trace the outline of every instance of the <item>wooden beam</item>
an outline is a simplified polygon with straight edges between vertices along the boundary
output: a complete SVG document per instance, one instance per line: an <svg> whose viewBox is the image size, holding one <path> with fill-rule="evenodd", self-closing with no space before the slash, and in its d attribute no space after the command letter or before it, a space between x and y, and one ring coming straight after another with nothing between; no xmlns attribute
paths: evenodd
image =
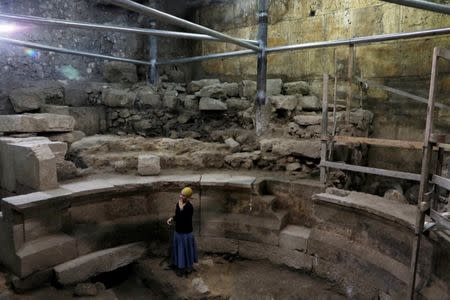
<svg viewBox="0 0 450 300"><path fill-rule="evenodd" d="M350 144L354 144L358 143L363 144L379 146L401 148L405 149L422 150L423 148L423 142L409 141L397 140L385 139L367 138L363 137L341 136L336 136L334 137L330 137L330 139L336 142L341 143Z"/></svg>
<svg viewBox="0 0 450 300"><path fill-rule="evenodd" d="M450 190L450 179L437 175L433 175L432 178L432 183L438 185L438 186L448 190Z"/></svg>
<svg viewBox="0 0 450 300"><path fill-rule="evenodd" d="M394 171L382 169L367 167L353 165L342 163L332 162L326 161L320 163L320 167L326 167L344 170L377 175L402 179L417 181L420 181L420 174L411 173L398 171Z"/></svg>

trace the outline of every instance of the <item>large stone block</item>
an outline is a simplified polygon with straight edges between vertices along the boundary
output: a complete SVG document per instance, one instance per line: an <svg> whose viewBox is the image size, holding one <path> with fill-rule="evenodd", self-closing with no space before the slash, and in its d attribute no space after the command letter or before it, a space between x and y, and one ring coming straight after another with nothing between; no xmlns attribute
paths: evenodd
<svg viewBox="0 0 450 300"><path fill-rule="evenodd" d="M57 281L63 285L67 285L82 282L100 273L109 272L132 263L143 256L147 250L143 243L135 243L99 251L85 255L57 266L54 269Z"/></svg>
<svg viewBox="0 0 450 300"><path fill-rule="evenodd" d="M279 139L265 139L260 141L261 147L267 151L271 151L275 155L283 156L294 155L300 155L311 158L320 158L320 152L321 146L319 140L301 140Z"/></svg>
<svg viewBox="0 0 450 300"><path fill-rule="evenodd" d="M9 97L15 111L19 113L24 112L36 110L46 103L63 104L64 92L63 88L61 84L55 81L39 81L34 83L30 86L17 89L11 91Z"/></svg>
<svg viewBox="0 0 450 300"><path fill-rule="evenodd" d="M161 96L155 91L151 88L150 87L138 91L137 96L137 100L143 105L149 107L157 108L161 107L162 104L161 100Z"/></svg>
<svg viewBox="0 0 450 300"><path fill-rule="evenodd" d="M244 97L249 99L253 99L256 95L256 93L257 85L255 81L245 80L243 80L240 85L239 88L239 93L240 97Z"/></svg>
<svg viewBox="0 0 450 300"><path fill-rule="evenodd" d="M304 81L296 81L298 82L294 82L284 83L283 88L283 90L284 94L289 95L294 95L298 94L303 95L308 95L310 92L310 87L308 83Z"/></svg>
<svg viewBox="0 0 450 300"><path fill-rule="evenodd" d="M160 157L155 155L147 154L145 155L139 155L138 160L138 173L145 176L150 175L157 175L159 174L161 170L160 163Z"/></svg>
<svg viewBox="0 0 450 300"><path fill-rule="evenodd" d="M313 111L320 110L321 108L321 104L319 100L316 96L301 96L303 97L299 97L299 101L298 106L301 107L302 110L309 110Z"/></svg>
<svg viewBox="0 0 450 300"><path fill-rule="evenodd" d="M188 84L187 91L190 93L194 93L200 91L203 87L220 83L220 80L218 79L201 79L203 80L193 81Z"/></svg>
<svg viewBox="0 0 450 300"><path fill-rule="evenodd" d="M109 82L114 82L135 83L138 81L137 74L137 70L136 65L128 63L121 62L117 62L113 61L114 62L109 62L105 63L104 70L103 74L105 79Z"/></svg>
<svg viewBox="0 0 450 300"><path fill-rule="evenodd" d="M44 237L27 243L16 253L19 259L19 263L16 270L12 270L20 277L25 277L33 273L44 270L48 268L77 257L76 240L73 238L63 234L58 234Z"/></svg>
<svg viewBox="0 0 450 300"><path fill-rule="evenodd" d="M108 89L105 89L102 94L102 103L107 106L112 107L126 107L130 106L134 103L136 96L135 94L126 90L112 88Z"/></svg>
<svg viewBox="0 0 450 300"><path fill-rule="evenodd" d="M225 85L226 84L215 84L213 85L205 86L198 92L198 96L201 97L206 97L218 99L225 99L227 96L227 91Z"/></svg>
<svg viewBox="0 0 450 300"><path fill-rule="evenodd" d="M297 96L295 95L290 95L286 96L282 95L277 95L279 96L270 96L269 99L270 102L275 109L279 109L291 111L295 110L297 108L299 101Z"/></svg>
<svg viewBox="0 0 450 300"><path fill-rule="evenodd" d="M66 132L73 131L76 123L74 118L70 116L61 115L53 114L45 114L34 114L12 115L6 115L0 116L0 132L10 132L27 133L50 132Z"/></svg>
<svg viewBox="0 0 450 300"><path fill-rule="evenodd" d="M267 82L267 95L269 96L273 96L280 95L282 90L283 83L281 79L268 79Z"/></svg>
<svg viewBox="0 0 450 300"><path fill-rule="evenodd" d="M211 98L204 97L200 99L199 106L199 110L204 111L222 111L227 110L227 104L219 100Z"/></svg>
<svg viewBox="0 0 450 300"><path fill-rule="evenodd" d="M281 231L280 236L279 244L281 248L284 248L293 250L297 250L306 252L307 248L307 244L311 229L301 226L292 225L288 225Z"/></svg>

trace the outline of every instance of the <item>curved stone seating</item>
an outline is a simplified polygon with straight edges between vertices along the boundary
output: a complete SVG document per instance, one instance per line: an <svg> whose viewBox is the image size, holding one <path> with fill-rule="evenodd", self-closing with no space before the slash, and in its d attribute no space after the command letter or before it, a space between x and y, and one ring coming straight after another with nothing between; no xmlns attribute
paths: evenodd
<svg viewBox="0 0 450 300"><path fill-rule="evenodd" d="M195 192L192 202L195 208L194 223L199 249L208 252L238 254L249 259L267 259L274 263L309 272L336 282L346 296L354 298L376 298L386 294L395 297L403 297L406 285L413 234L415 207L391 202L383 198L359 193L346 193L338 195L320 192L324 189L316 183L302 182L284 182L274 179L262 179L249 176L235 176L228 174L181 175L146 177L126 176L94 177L61 185L59 189L6 198L1 201L2 212L0 216L0 261L23 281L39 273L39 277L48 280L51 272L46 277L40 275L53 267L77 258L135 242L146 241L151 249L154 241L168 241L170 233L164 221L173 213L180 189L186 185L192 186ZM424 239L422 253L427 253L420 262L419 285L423 286L428 277L437 278L445 287L449 280L444 269L448 264L448 249L431 240ZM434 268L430 257L433 252L438 254L445 263Z"/></svg>

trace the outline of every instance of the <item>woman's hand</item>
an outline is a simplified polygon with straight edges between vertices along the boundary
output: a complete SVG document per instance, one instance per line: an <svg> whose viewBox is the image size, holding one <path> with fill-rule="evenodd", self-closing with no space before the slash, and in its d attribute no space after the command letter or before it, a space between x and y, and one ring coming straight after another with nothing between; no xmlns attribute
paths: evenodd
<svg viewBox="0 0 450 300"><path fill-rule="evenodd" d="M169 218L167 221L167 223L170 227L173 223L173 217Z"/></svg>

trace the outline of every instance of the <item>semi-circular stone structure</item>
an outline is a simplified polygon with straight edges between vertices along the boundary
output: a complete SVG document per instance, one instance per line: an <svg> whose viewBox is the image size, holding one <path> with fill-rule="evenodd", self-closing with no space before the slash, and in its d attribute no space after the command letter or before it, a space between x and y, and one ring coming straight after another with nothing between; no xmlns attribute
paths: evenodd
<svg viewBox="0 0 450 300"><path fill-rule="evenodd" d="M1 200L0 231L0 261L16 275L14 282L19 288L48 280L55 275L62 284L74 283L78 277L69 275L77 273L77 267L89 265L95 273L106 269L94 263L112 264L107 270L130 262L142 255L142 241L150 252L163 253L171 234L165 222L173 213L180 189L189 184L194 190L194 229L200 251L237 254L250 259L268 259L273 263L304 271L336 282L341 291L351 298L371 299L384 296L405 297L413 236L415 207L391 202L386 199L361 193L332 190L325 192L324 187L314 181L306 180L290 181L277 178L262 178L230 174L185 174L150 177L105 175L62 184L58 189L5 198ZM448 298L450 285L449 271L450 237L444 232L434 232L425 238L421 251L418 286L424 298L433 299L437 292ZM430 284L434 287L433 294L428 293Z"/></svg>

